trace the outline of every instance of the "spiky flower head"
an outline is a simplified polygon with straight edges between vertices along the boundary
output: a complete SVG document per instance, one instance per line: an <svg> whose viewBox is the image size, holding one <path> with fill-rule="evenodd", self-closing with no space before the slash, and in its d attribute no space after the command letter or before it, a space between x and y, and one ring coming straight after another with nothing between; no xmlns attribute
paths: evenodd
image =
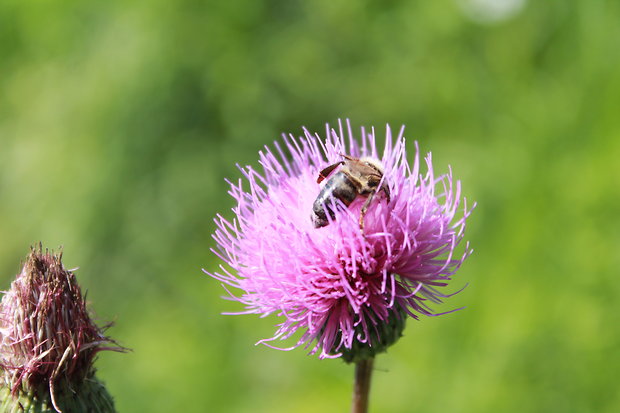
<svg viewBox="0 0 620 413"><path fill-rule="evenodd" d="M94 376L93 358L102 350L124 350L103 334L103 330L96 325L89 316L84 299L73 273L64 268L61 261L62 255L44 251L40 247L32 249L22 269L0 301L0 366L3 382L4 393L9 393L23 405L27 404L45 411L69 411L114 412L112 400L101 383ZM3 399L2 407L11 402Z"/></svg>
<svg viewBox="0 0 620 413"><path fill-rule="evenodd" d="M264 343L297 335L293 347L304 346L321 357L340 357L349 362L371 357L387 348L401 336L406 318L434 314L428 302L438 303L449 294L440 292L471 251L468 245L458 248L464 234L466 220L470 213L461 194L460 182L453 180L451 170L445 175L435 176L430 153L425 158L426 172L421 174L417 142L412 164L407 156L403 128L394 139L387 125L384 151L379 154L373 129L368 133L362 128L361 141L357 142L347 121L347 139L341 122L337 130L326 127L326 140L305 130L302 137L284 136L285 150L276 141L274 151L267 147L260 154L261 172L249 166L240 168L245 178L231 184L230 193L235 200L234 217L231 221L218 214L214 236L218 248L212 251L225 262L218 272L206 272L224 284L231 298L245 305L244 313L275 314L283 318L274 336L260 341ZM326 198L327 225L317 228L315 215L312 220L313 205L324 185L336 185L332 178L338 167L319 185L316 177L328 166L343 161L348 155L354 159L370 157L382 174L378 188L386 186L384 195L377 193L369 203L367 194L360 194L350 203L341 197ZM227 286L241 290L241 294L235 296Z"/></svg>

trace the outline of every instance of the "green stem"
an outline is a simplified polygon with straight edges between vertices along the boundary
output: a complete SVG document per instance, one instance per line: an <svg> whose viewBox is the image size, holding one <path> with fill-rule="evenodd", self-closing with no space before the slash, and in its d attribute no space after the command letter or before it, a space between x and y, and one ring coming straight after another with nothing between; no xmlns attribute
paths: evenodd
<svg viewBox="0 0 620 413"><path fill-rule="evenodd" d="M355 378L353 394L353 399L351 413L367 413L368 409L368 402L373 364L374 359L372 358L361 360L356 362L355 369Z"/></svg>

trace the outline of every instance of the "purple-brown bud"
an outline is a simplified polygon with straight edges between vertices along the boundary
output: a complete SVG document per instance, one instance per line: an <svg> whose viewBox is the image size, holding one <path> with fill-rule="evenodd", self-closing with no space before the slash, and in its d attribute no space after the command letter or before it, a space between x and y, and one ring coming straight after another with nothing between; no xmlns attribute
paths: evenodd
<svg viewBox="0 0 620 413"><path fill-rule="evenodd" d="M104 335L102 330L91 319L86 308L85 301L74 274L64 268L61 261L62 255L44 251L40 247L32 249L21 271L0 301L0 367L4 384L16 398L20 393L33 394L40 399L49 398L55 410L59 411L63 403L57 400L55 388L60 389L68 386L78 389L85 380L90 380L94 374L93 360L97 353L103 350L124 350L113 341Z"/></svg>

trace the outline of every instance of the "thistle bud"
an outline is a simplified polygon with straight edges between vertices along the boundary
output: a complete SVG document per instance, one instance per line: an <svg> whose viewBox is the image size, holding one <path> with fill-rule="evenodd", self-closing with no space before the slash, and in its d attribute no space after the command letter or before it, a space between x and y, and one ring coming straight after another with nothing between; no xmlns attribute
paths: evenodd
<svg viewBox="0 0 620 413"><path fill-rule="evenodd" d="M74 274L64 268L61 261L62 255L44 251L40 247L32 249L21 271L3 296L0 305L0 413L17 411L34 412L83 412L106 413L115 412L113 400L101 382L96 379L93 364L96 355L103 350L124 351L116 343L103 334L103 330L92 321L87 311L85 301Z"/></svg>

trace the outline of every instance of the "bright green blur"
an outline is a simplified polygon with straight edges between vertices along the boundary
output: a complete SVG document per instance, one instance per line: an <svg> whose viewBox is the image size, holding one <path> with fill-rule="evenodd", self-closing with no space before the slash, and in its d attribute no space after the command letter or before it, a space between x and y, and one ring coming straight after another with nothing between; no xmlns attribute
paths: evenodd
<svg viewBox="0 0 620 413"><path fill-rule="evenodd" d="M371 398L371 412L579 413L620 412L617 378L620 367L620 71L620 1L530 1L506 19L471 19L473 0L403 1L176 1L5 1L0 2L0 290L6 289L35 241L56 249L62 244L66 268L81 267L76 273L100 322L115 321L108 333L134 352L101 354L97 366L120 412L347 412L354 369L344 363L307 357L303 349L285 353L253 344L275 332L276 317L222 316L221 312L242 310L240 305L220 299L223 289L200 268L216 269L218 262L209 251L215 213L231 216L232 201L223 178L239 179L235 163L257 165L257 152L285 132L301 133L301 125L323 133L325 123L348 117L356 127L374 124L381 135L387 121L396 129L403 123L412 149L417 139L423 152L432 151L436 172L446 172L449 163L469 200L479 202L466 230L475 251L456 276L449 291L470 286L435 310L467 309L446 316L409 322L403 338L377 360Z"/></svg>

